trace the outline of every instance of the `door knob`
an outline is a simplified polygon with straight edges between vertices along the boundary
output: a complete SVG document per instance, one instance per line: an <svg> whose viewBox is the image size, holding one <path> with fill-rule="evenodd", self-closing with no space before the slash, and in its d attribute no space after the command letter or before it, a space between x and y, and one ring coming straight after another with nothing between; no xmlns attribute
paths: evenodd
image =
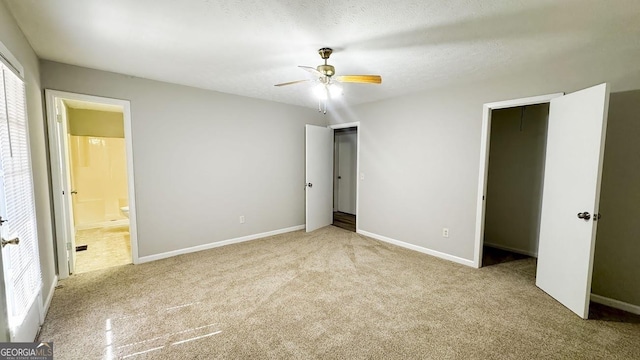
<svg viewBox="0 0 640 360"><path fill-rule="evenodd" d="M591 218L591 214L590 216L589 212L582 212L577 214L577 217L581 219L588 220Z"/></svg>
<svg viewBox="0 0 640 360"><path fill-rule="evenodd" d="M78 192L76 190L72 190L70 193L73 195L77 194Z"/></svg>
<svg viewBox="0 0 640 360"><path fill-rule="evenodd" d="M16 238L8 240L3 239L2 238L1 243L3 249L6 245L12 244L13 245L18 245L20 240L16 236Z"/></svg>

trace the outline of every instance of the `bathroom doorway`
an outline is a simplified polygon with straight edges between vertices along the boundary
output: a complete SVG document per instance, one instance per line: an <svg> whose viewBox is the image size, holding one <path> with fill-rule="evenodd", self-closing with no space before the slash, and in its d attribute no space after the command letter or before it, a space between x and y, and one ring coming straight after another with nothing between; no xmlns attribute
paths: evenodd
<svg viewBox="0 0 640 360"><path fill-rule="evenodd" d="M81 273L131 263L131 253L129 237L128 198L123 111L118 108L105 107L104 105L74 100L62 100L62 111L66 112L67 130L73 221L75 229L76 256L75 273Z"/></svg>
<svg viewBox="0 0 640 360"><path fill-rule="evenodd" d="M137 256L135 236L135 220L132 201L134 197L131 150L129 103L124 101L46 90L54 195L54 211L56 222L57 254L60 277L134 263Z"/></svg>

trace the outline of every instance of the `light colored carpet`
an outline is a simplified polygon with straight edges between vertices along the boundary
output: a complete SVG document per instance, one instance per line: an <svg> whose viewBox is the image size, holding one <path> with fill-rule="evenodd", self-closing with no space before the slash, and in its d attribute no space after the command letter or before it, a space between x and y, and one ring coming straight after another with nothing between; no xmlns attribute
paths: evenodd
<svg viewBox="0 0 640 360"><path fill-rule="evenodd" d="M534 286L534 259L520 260L478 269L474 269L380 242L334 227L327 227L311 233L295 232L139 265L129 265L77 275L61 283L64 287L57 290L40 335L41 341L54 341L55 359L88 359L111 358L142 359L418 359L640 359L640 322L637 317L611 315L598 320L582 320Z"/></svg>
<svg viewBox="0 0 640 360"><path fill-rule="evenodd" d="M76 273L81 273L129 264L132 262L129 230L129 226L113 226L108 227L79 230L76 233L76 245L88 245L87 250L76 252Z"/></svg>

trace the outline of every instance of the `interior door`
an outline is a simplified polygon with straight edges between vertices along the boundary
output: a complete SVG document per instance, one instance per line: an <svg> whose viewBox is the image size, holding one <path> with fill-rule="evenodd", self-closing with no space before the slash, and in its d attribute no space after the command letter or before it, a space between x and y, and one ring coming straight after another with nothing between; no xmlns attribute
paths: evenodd
<svg viewBox="0 0 640 360"><path fill-rule="evenodd" d="M332 224L333 217L332 208L332 204L333 194L332 190L333 166L333 130L328 128L310 125L306 125L305 130L305 155L306 163L305 167L306 179L305 187L306 195L306 231L309 232Z"/></svg>
<svg viewBox="0 0 640 360"><path fill-rule="evenodd" d="M58 163L60 167L59 174L61 174L61 182L64 193L63 197L64 237L66 241L66 249L69 274L75 273L76 256L75 229L73 213L73 203L74 191L72 182L69 151L68 123L65 106L61 99L56 99L56 116L57 120L56 127L59 150L58 148L59 159Z"/></svg>
<svg viewBox="0 0 640 360"><path fill-rule="evenodd" d="M601 175L609 97L608 83L593 87L551 100L549 112L549 119L541 216L536 285L581 317L586 319L588 317L600 189Z"/></svg>

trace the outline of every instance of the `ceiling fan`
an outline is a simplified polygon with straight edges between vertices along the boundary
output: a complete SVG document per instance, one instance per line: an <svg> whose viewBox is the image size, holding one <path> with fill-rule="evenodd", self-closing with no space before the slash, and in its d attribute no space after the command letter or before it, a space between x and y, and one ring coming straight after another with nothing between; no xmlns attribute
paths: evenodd
<svg viewBox="0 0 640 360"><path fill-rule="evenodd" d="M330 98L334 98L341 95L342 89L335 83L354 83L377 84L381 84L382 80L381 75L335 75L335 67L326 63L333 51L331 48L322 48L317 51L325 63L320 65L315 68L307 66L298 66L302 69L312 74L314 78L287 82L273 85L278 87L307 82L318 83L314 88L315 95L319 97L319 111L322 111L321 104L324 103L324 113L326 113L326 101Z"/></svg>

